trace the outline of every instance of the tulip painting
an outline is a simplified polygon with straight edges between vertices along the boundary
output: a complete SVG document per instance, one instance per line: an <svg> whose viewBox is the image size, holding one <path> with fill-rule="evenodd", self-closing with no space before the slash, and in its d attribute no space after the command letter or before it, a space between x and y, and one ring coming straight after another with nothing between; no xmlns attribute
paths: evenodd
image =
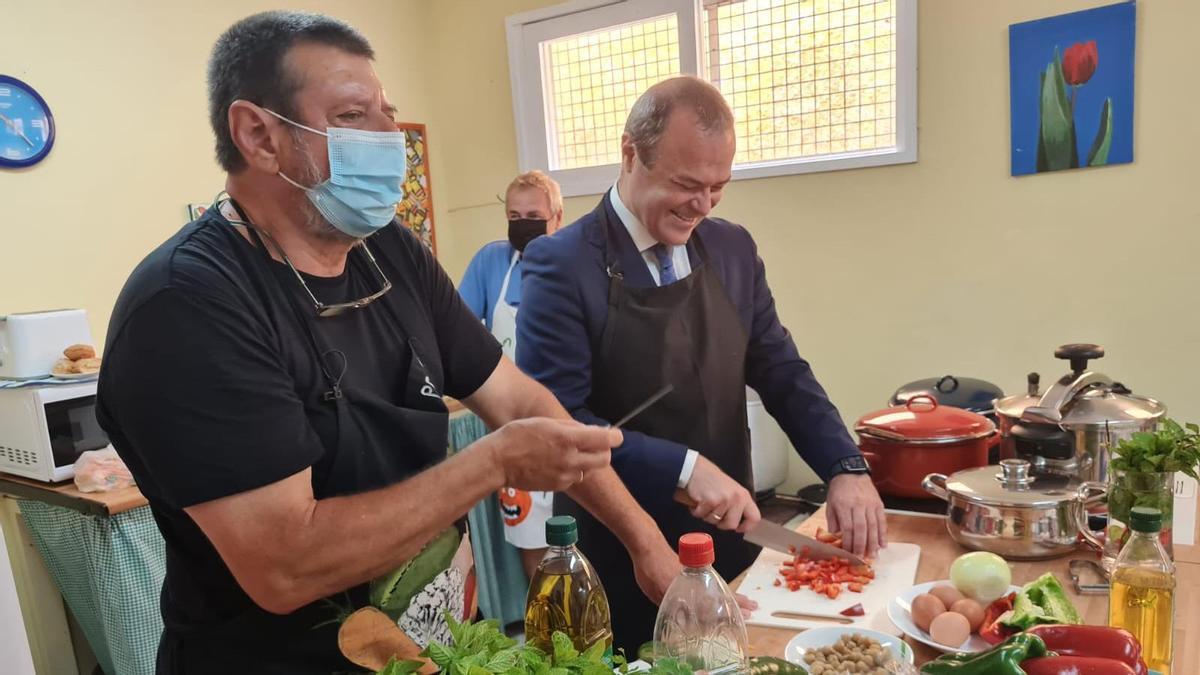
<svg viewBox="0 0 1200 675"><path fill-rule="evenodd" d="M1010 27L1010 90L1012 110L1012 175L1018 175L1132 162L1133 76L1135 2L1123 3L1014 25Z"/></svg>

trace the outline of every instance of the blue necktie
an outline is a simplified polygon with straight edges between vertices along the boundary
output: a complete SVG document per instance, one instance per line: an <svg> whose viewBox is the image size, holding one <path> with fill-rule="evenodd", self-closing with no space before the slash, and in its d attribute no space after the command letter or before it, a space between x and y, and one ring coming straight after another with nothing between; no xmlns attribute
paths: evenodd
<svg viewBox="0 0 1200 675"><path fill-rule="evenodd" d="M660 286L665 286L673 283L677 281L677 277L673 265L672 252L670 247L662 243L657 243L652 249L657 260L660 270Z"/></svg>

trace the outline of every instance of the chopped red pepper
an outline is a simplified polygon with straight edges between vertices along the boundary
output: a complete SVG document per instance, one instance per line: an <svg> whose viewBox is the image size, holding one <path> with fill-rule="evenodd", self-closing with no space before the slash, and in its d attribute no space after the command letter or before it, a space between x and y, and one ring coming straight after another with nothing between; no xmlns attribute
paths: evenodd
<svg viewBox="0 0 1200 675"><path fill-rule="evenodd" d="M865 611L861 603L847 608L838 613L844 616L861 616L865 615Z"/></svg>
<svg viewBox="0 0 1200 675"><path fill-rule="evenodd" d="M983 619L978 632L979 636L991 645L998 645L1017 631L1002 625L998 620L1001 615L1012 609L1017 594L1012 593L994 601L985 609Z"/></svg>

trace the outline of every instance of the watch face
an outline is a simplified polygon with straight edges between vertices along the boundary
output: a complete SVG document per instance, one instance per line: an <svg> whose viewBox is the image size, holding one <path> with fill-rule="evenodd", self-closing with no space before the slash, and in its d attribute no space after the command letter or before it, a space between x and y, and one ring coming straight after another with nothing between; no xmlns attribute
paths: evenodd
<svg viewBox="0 0 1200 675"><path fill-rule="evenodd" d="M869 469L868 465L864 457L860 456L849 457L842 460L843 468L848 472L853 472L858 473L867 472Z"/></svg>
<svg viewBox="0 0 1200 675"><path fill-rule="evenodd" d="M54 143L55 130L53 117L44 99L29 85L13 77L0 75L0 167L24 167L33 165L45 158Z"/></svg>

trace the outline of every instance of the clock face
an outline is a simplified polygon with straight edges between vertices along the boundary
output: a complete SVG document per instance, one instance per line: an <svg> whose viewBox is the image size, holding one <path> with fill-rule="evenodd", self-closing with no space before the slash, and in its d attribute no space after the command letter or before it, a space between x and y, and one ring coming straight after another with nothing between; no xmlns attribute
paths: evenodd
<svg viewBox="0 0 1200 675"><path fill-rule="evenodd" d="M35 164L43 159L49 152L53 144L55 133L53 117L44 99L27 84L13 77L0 75L0 167L23 167Z"/></svg>

